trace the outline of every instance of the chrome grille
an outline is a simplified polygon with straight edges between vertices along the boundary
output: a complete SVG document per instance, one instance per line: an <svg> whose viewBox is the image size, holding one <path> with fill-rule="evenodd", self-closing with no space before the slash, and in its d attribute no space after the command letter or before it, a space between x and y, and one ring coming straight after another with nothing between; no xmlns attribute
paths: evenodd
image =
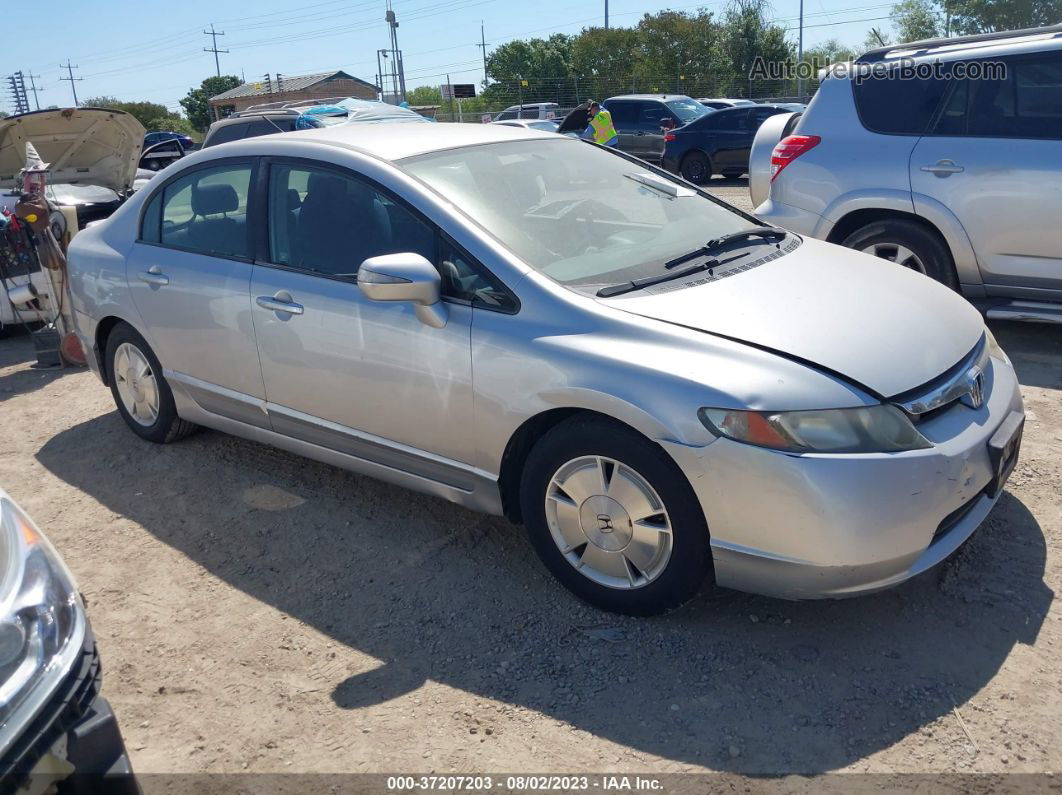
<svg viewBox="0 0 1062 795"><path fill-rule="evenodd" d="M988 364L989 355L986 335L982 335L978 343L962 360L940 376L927 384L893 398L892 402L916 420L925 419L929 415L949 407L958 401L974 409L979 408L987 398L984 374Z"/></svg>

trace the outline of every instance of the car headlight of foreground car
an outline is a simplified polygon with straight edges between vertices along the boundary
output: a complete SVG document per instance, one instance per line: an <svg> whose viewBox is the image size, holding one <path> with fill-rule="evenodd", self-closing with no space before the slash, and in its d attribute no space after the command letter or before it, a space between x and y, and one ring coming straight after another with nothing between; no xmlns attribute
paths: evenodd
<svg viewBox="0 0 1062 795"><path fill-rule="evenodd" d="M51 545L26 515L9 499L0 492L0 753L4 750L39 710L66 676L81 653L86 631L86 620L83 606L72 576Z"/></svg>
<svg viewBox="0 0 1062 795"><path fill-rule="evenodd" d="M993 358L997 358L1010 367L1011 361L996 339L993 333L986 326L985 331L989 355Z"/></svg>
<svg viewBox="0 0 1062 795"><path fill-rule="evenodd" d="M698 413L701 421L713 434L756 446L793 453L853 453L894 452L930 448L930 444L918 431L904 413L895 406L881 404L875 406L840 409L770 412L709 408L701 408Z"/></svg>

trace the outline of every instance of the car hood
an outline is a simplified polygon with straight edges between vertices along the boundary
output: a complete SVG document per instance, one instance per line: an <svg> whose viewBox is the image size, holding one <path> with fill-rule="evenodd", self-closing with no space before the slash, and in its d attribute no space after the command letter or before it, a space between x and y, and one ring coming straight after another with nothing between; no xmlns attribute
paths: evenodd
<svg viewBox="0 0 1062 795"><path fill-rule="evenodd" d="M882 397L891 397L927 383L960 361L978 342L985 328L980 314L959 295L927 277L887 261L813 239L806 239L792 252L761 265L706 284L654 293L644 291L601 301L616 309L737 340L812 364L839 375Z"/></svg>
<svg viewBox="0 0 1062 795"><path fill-rule="evenodd" d="M121 194L130 188L136 171L145 132L143 125L133 117L121 111L90 108L70 108L29 113L0 120L0 187L10 187L25 162L25 142L32 142L43 161L49 164L48 182L54 184L95 185Z"/></svg>

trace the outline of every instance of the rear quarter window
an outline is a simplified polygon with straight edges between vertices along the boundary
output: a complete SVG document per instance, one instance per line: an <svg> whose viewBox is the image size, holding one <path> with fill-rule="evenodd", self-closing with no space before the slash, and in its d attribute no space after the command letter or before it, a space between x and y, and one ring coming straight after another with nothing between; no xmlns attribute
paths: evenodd
<svg viewBox="0 0 1062 795"><path fill-rule="evenodd" d="M926 131L944 95L948 81L942 77L911 78L904 76L898 66L887 70L876 70L869 74L856 76L851 80L857 112L864 127L873 132L901 135L921 135Z"/></svg>

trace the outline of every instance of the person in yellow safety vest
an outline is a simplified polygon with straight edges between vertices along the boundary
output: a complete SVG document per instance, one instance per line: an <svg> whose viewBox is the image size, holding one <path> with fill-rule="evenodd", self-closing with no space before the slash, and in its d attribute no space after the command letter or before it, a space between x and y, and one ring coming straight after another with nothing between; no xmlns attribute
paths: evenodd
<svg viewBox="0 0 1062 795"><path fill-rule="evenodd" d="M601 107L597 101L590 101L588 109L589 122L581 137L602 145L615 147L618 143L618 137L609 111Z"/></svg>

